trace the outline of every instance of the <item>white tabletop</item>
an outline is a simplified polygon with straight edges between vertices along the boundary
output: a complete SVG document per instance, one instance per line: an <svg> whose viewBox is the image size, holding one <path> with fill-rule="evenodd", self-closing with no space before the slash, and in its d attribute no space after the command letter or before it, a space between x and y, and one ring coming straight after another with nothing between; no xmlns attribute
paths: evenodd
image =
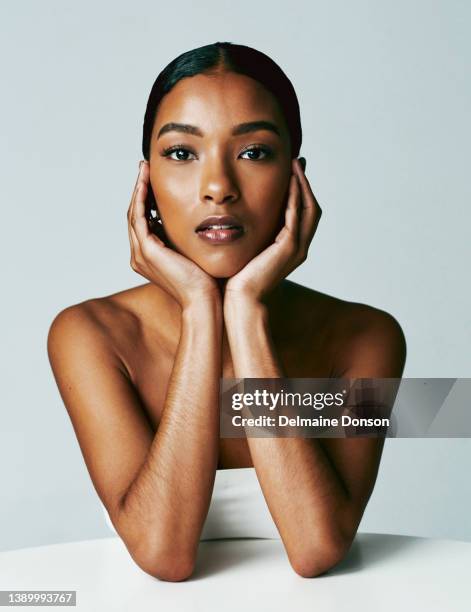
<svg viewBox="0 0 471 612"><path fill-rule="evenodd" d="M212 612L217 610L250 611L304 610L380 612L397 611L458 612L471 610L471 542L361 533L356 538L346 558L326 575L308 579L296 575L290 566L281 540L248 539L205 541L199 543L197 566L194 575L184 582L165 582L154 578L142 571L133 561L121 540L116 537L18 550L0 553L0 590L77 590L77 610L104 612L167 610ZM47 606L39 609L65 609Z"/></svg>

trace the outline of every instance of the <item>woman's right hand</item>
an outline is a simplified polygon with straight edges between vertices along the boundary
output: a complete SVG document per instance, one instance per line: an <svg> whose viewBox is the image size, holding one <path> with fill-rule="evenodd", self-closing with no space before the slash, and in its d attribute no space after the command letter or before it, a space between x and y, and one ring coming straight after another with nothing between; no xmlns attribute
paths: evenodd
<svg viewBox="0 0 471 612"><path fill-rule="evenodd" d="M175 298L183 309L201 298L221 300L220 293L216 280L208 274L194 262L165 245L163 241L150 230L145 214L145 203L149 180L149 163L145 160L141 163L138 177L127 214L129 235L131 250L131 267L135 271L162 288Z"/></svg>

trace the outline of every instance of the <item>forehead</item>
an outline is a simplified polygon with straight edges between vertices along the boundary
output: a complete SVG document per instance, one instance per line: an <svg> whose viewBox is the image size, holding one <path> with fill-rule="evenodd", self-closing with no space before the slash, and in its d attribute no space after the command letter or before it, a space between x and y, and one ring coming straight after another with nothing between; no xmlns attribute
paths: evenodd
<svg viewBox="0 0 471 612"><path fill-rule="evenodd" d="M275 97L257 81L249 77L231 72L222 72L214 75L201 74L181 79L161 101L154 124L154 130L168 122L176 122L197 125L206 133L219 129L225 130L237 124L260 119L270 120L278 125L282 133L287 131L282 111Z"/></svg>

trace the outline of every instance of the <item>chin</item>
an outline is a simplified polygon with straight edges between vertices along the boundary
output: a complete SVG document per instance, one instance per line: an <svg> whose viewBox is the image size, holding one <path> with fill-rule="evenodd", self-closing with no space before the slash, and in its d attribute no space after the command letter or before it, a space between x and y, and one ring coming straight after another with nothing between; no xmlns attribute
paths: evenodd
<svg viewBox="0 0 471 612"><path fill-rule="evenodd" d="M194 259L192 260L209 275L215 278L223 279L224 278L229 278L235 275L243 269L248 262L247 258L235 258L228 255L223 255L216 258L202 258Z"/></svg>
<svg viewBox="0 0 471 612"><path fill-rule="evenodd" d="M236 275L245 265L236 266L232 263L228 261L226 265L218 265L207 263L201 263L199 265L206 273L214 278L220 279L229 278Z"/></svg>

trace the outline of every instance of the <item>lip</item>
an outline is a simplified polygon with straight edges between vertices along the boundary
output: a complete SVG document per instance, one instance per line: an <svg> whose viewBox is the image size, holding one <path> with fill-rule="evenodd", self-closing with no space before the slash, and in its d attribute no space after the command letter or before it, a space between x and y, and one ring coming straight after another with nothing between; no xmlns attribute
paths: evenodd
<svg viewBox="0 0 471 612"><path fill-rule="evenodd" d="M240 238L245 234L243 228L233 228L231 229L210 229L202 230L197 232L197 236L203 240L212 244L224 244L233 242Z"/></svg>
<svg viewBox="0 0 471 612"><path fill-rule="evenodd" d="M195 233L202 229L212 224L227 225L233 225L238 227L244 230L243 225L241 221L235 216L231 215L223 215L219 216L207 216L195 229ZM223 231L222 229L217 231Z"/></svg>

